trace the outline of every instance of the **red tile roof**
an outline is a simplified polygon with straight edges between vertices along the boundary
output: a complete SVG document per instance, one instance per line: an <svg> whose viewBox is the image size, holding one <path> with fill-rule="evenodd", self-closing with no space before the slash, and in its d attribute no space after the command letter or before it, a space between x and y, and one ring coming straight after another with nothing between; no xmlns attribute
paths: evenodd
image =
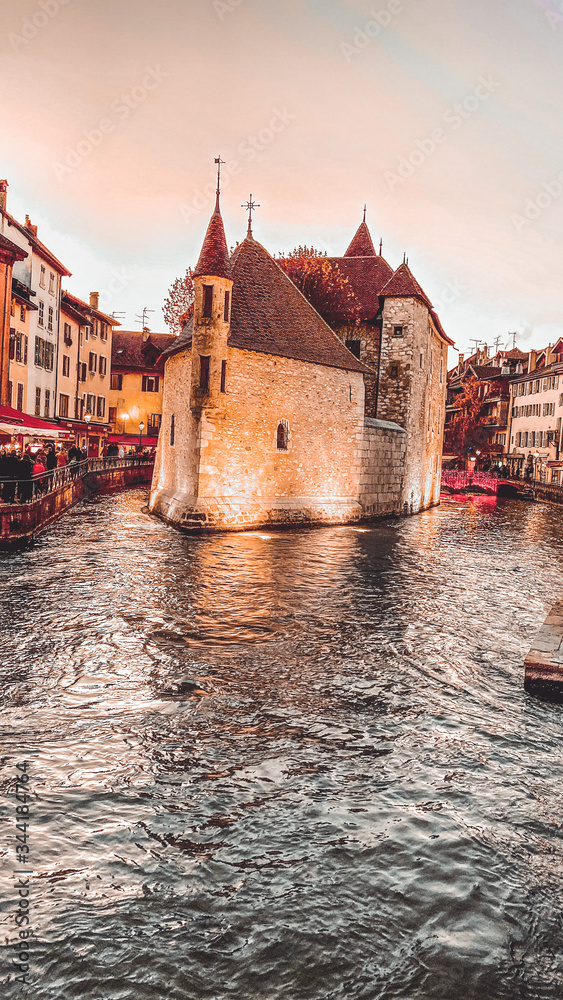
<svg viewBox="0 0 563 1000"><path fill-rule="evenodd" d="M84 322L88 322L88 316L95 316L100 318L113 327L121 325L113 317L102 312L98 309L94 309L88 303L67 291L62 290L61 307L64 311L65 307L73 309L78 314L83 316Z"/></svg>
<svg viewBox="0 0 563 1000"><path fill-rule="evenodd" d="M430 313L435 326L437 331L447 344L454 346L454 341L449 338L445 332L443 328L440 320L438 315L434 309L431 309Z"/></svg>
<svg viewBox="0 0 563 1000"><path fill-rule="evenodd" d="M210 220L195 271L193 276L214 276L226 278L232 278L229 256L219 204L219 196L217 196L215 210Z"/></svg>
<svg viewBox="0 0 563 1000"><path fill-rule="evenodd" d="M346 257L355 257L376 256L376 251L367 225L364 220L358 228L349 246L344 255Z"/></svg>
<svg viewBox="0 0 563 1000"><path fill-rule="evenodd" d="M126 369L147 372L162 370L161 354L179 339L175 335L150 333L147 340L143 342L143 335L141 331L114 330L112 338L112 369Z"/></svg>
<svg viewBox="0 0 563 1000"><path fill-rule="evenodd" d="M351 371L370 372L343 344L260 243L249 236L236 249L231 259L232 271L234 282L233 286L229 346L245 350L274 355ZM167 357L192 345L192 319L174 344L170 346L162 357Z"/></svg>
<svg viewBox="0 0 563 1000"><path fill-rule="evenodd" d="M63 276L71 276L71 272L59 261L37 237L31 229L20 223L12 216L4 210L0 210L7 221L9 226L13 226L24 235L28 239L36 253L41 257Z"/></svg>
<svg viewBox="0 0 563 1000"><path fill-rule="evenodd" d="M386 297L415 297L424 302L431 311L433 310L432 304L417 281L412 274L409 267L406 263L402 263L389 280L380 293Z"/></svg>
<svg viewBox="0 0 563 1000"><path fill-rule="evenodd" d="M327 258L333 263L337 264L339 271L347 279L359 308L359 320L366 322L372 321L378 312L380 306L379 297L383 288L393 273L392 269L383 257L378 256ZM342 323L346 318L346 309L343 303Z"/></svg>
<svg viewBox="0 0 563 1000"><path fill-rule="evenodd" d="M9 257L13 260L23 260L28 256L27 252L22 249L0 233L0 253L4 257Z"/></svg>

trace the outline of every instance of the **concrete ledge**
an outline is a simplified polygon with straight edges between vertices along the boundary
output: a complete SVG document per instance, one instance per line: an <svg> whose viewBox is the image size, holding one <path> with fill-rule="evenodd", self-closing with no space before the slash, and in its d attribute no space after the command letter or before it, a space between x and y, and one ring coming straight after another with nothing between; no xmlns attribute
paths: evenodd
<svg viewBox="0 0 563 1000"><path fill-rule="evenodd" d="M524 687L527 692L547 700L563 702L563 600L553 607L535 638L533 644L524 661L525 671Z"/></svg>

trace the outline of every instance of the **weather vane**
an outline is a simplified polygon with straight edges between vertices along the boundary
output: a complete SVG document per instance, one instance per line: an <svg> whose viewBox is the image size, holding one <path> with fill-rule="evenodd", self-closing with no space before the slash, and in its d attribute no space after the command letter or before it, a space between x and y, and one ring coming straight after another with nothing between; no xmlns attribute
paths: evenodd
<svg viewBox="0 0 563 1000"><path fill-rule="evenodd" d="M225 165L225 161L222 160L220 154L214 161L217 166L217 188L216 193L218 198L220 192L220 171L221 165Z"/></svg>
<svg viewBox="0 0 563 1000"><path fill-rule="evenodd" d="M252 235L252 212L256 207L260 207L260 205L254 202L251 193L247 202L248 203L244 203L240 206L247 208L249 212L248 221L248 235Z"/></svg>

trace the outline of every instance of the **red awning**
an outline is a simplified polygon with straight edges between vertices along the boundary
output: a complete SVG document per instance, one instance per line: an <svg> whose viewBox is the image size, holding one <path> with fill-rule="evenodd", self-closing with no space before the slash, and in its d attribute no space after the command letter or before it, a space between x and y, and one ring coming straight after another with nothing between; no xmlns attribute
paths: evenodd
<svg viewBox="0 0 563 1000"><path fill-rule="evenodd" d="M70 435L69 431L60 425L49 422L7 406L0 406L0 434L15 436L20 435L30 437L53 439L67 439Z"/></svg>
<svg viewBox="0 0 563 1000"><path fill-rule="evenodd" d="M143 447L156 447L158 442L158 437L154 437L142 435L141 442L139 434L133 435L121 434L108 434L108 443L113 443L122 444L131 447L135 447L139 445L140 442Z"/></svg>

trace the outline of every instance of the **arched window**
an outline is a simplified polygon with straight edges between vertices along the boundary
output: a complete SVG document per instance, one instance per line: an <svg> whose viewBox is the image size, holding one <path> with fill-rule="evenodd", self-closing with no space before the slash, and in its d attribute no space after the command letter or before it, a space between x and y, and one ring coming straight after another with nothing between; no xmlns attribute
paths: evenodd
<svg viewBox="0 0 563 1000"><path fill-rule="evenodd" d="M277 449L280 450L284 450L284 451L288 449L288 428L283 422L279 422L277 429Z"/></svg>

